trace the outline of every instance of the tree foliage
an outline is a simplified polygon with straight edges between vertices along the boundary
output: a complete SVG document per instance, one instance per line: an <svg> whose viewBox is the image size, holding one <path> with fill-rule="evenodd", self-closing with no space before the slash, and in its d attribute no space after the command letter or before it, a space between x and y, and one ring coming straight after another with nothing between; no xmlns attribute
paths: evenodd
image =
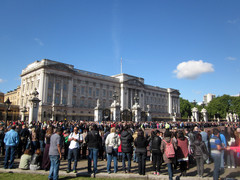
<svg viewBox="0 0 240 180"><path fill-rule="evenodd" d="M227 95L222 95L224 96L219 96L213 99L205 108L207 109L209 116L209 118L213 118L217 114L219 114L220 118L225 118L227 113L232 112L230 113L235 113L239 115L240 115L240 97L234 97ZM200 105L195 105L187 100L182 98L180 98L180 109L181 117L184 118L190 117L192 114L191 110L194 106L198 108L198 109L200 113L203 107Z"/></svg>
<svg viewBox="0 0 240 180"><path fill-rule="evenodd" d="M188 115L190 118L191 114L191 103L187 100L180 97L180 109L181 117L186 118L188 118Z"/></svg>
<svg viewBox="0 0 240 180"><path fill-rule="evenodd" d="M219 96L215 98L208 104L206 108L211 119L212 117L213 119L214 115L219 114L220 116L220 118L225 118L227 113L230 112L234 113L234 112L238 114L240 113L240 97L234 97L227 95L222 95L224 96Z"/></svg>

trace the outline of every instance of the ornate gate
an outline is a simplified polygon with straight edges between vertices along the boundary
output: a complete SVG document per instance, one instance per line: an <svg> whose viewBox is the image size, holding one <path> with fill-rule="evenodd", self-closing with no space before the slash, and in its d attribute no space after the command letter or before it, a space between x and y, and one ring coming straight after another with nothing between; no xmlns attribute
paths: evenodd
<svg viewBox="0 0 240 180"><path fill-rule="evenodd" d="M105 109L102 111L102 115L103 121L110 121L110 119L111 111L109 109Z"/></svg>
<svg viewBox="0 0 240 180"><path fill-rule="evenodd" d="M147 121L147 113L144 111L142 111L141 114L141 122L143 122Z"/></svg>
<svg viewBox="0 0 240 180"><path fill-rule="evenodd" d="M126 109L122 111L121 114L121 120L124 121L132 121L132 112L130 110Z"/></svg>

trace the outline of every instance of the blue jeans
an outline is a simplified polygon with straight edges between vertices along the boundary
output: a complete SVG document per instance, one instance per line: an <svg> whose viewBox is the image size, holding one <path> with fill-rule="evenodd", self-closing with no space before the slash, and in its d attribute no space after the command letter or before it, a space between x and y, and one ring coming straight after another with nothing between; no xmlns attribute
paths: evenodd
<svg viewBox="0 0 240 180"><path fill-rule="evenodd" d="M75 149L69 149L68 152L68 169L70 172L71 168L71 163L72 157L74 160L73 170L76 170L77 166L78 156L78 150L80 149L76 148L73 148Z"/></svg>
<svg viewBox="0 0 240 180"><path fill-rule="evenodd" d="M214 180L218 180L219 176L219 173L221 165L221 154L216 154L212 153L211 155L213 159L214 163L213 179Z"/></svg>
<svg viewBox="0 0 240 180"><path fill-rule="evenodd" d="M224 150L221 150L221 168L225 169L224 168L224 152L225 154Z"/></svg>
<svg viewBox="0 0 240 180"><path fill-rule="evenodd" d="M88 162L88 171L89 173L93 172L91 170L91 163L93 159L93 171L95 175L97 172L97 167L98 153L99 150L95 148L89 148L88 151L89 149Z"/></svg>
<svg viewBox="0 0 240 180"><path fill-rule="evenodd" d="M15 157L16 146L10 146L6 145L5 158L4 164L4 168L7 169L8 167L8 162L10 158L10 160L9 168L11 168L9 169L13 168L13 165Z"/></svg>
<svg viewBox="0 0 240 180"><path fill-rule="evenodd" d="M41 140L39 141L40 145L40 149L42 154L44 153L44 148L45 144L43 140Z"/></svg>
<svg viewBox="0 0 240 180"><path fill-rule="evenodd" d="M138 162L138 159L136 153L136 147L134 147L133 157L133 161L136 162Z"/></svg>
<svg viewBox="0 0 240 180"><path fill-rule="evenodd" d="M169 176L169 180L172 180L173 178L173 174L172 163L167 163L168 171Z"/></svg>
<svg viewBox="0 0 240 180"><path fill-rule="evenodd" d="M132 171L131 170L131 153L124 153L123 151L122 156L122 166L124 171L126 171L125 158L126 155L128 162L128 172Z"/></svg>
<svg viewBox="0 0 240 180"><path fill-rule="evenodd" d="M118 162L117 161L118 149L117 148L112 150L114 151L110 154L107 154L107 171L110 172L111 172L111 164L113 158L114 161L114 172L116 173L118 170Z"/></svg>
<svg viewBox="0 0 240 180"><path fill-rule="evenodd" d="M37 149L37 141L32 141L31 146L32 150L32 154L34 154Z"/></svg>
<svg viewBox="0 0 240 180"><path fill-rule="evenodd" d="M58 180L58 176L60 163L60 156L58 155L49 155L51 163L49 174L48 178L50 179L57 180Z"/></svg>

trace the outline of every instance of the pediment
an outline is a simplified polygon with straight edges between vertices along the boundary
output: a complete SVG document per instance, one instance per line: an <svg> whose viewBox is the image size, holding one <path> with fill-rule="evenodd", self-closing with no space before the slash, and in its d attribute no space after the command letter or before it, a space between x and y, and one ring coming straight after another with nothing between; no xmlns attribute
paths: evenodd
<svg viewBox="0 0 240 180"><path fill-rule="evenodd" d="M75 72L75 71L63 64L50 64L52 65L47 65L46 67L51 69L55 69L60 71L71 72L71 73Z"/></svg>
<svg viewBox="0 0 240 180"><path fill-rule="evenodd" d="M136 79L130 79L130 80L123 82L125 83L132 86L143 87L144 87L144 84L143 83Z"/></svg>

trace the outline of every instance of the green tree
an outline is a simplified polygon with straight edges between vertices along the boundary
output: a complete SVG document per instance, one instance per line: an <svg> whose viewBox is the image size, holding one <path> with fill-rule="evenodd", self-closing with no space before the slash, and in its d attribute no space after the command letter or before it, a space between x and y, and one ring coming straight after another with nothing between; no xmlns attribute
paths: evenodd
<svg viewBox="0 0 240 180"><path fill-rule="evenodd" d="M206 108L211 119L212 118L213 118L216 113L217 115L217 112L220 116L220 118L224 118L226 117L226 113L231 109L233 105L232 106L233 101L233 97L232 97L228 95L222 95L224 96L219 96L215 98L210 102Z"/></svg>
<svg viewBox="0 0 240 180"><path fill-rule="evenodd" d="M188 116L191 116L191 103L187 100L180 97L180 109L181 117L186 118L188 118Z"/></svg>

